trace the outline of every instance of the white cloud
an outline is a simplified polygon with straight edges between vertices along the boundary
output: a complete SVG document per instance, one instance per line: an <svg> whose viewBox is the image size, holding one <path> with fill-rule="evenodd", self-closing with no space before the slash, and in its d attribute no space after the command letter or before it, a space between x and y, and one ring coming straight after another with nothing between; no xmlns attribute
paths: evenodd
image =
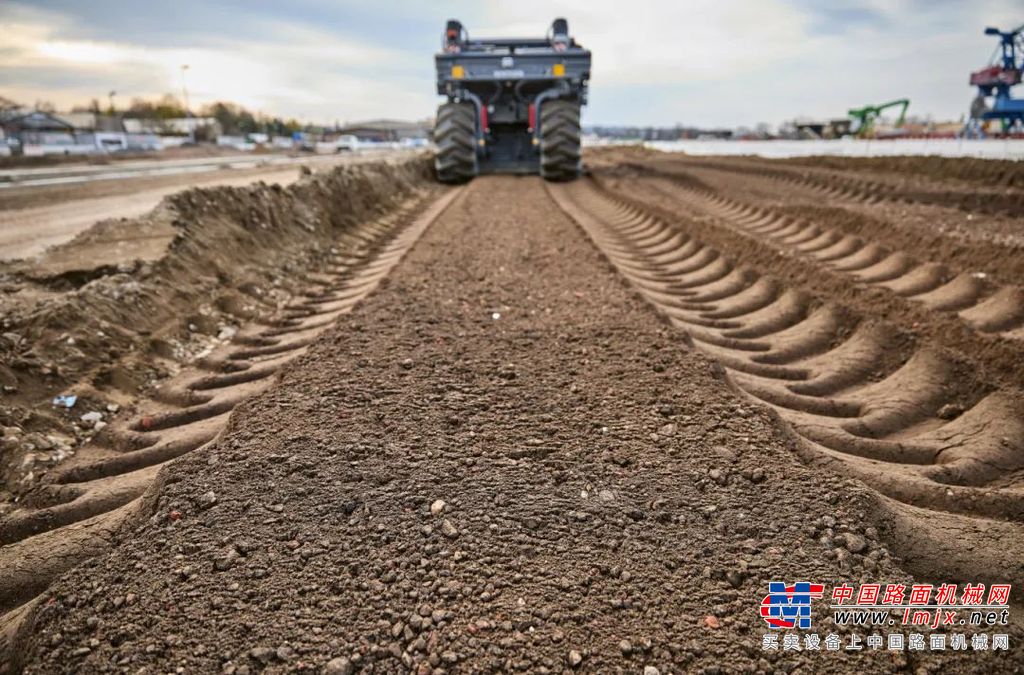
<svg viewBox="0 0 1024 675"><path fill-rule="evenodd" d="M967 2L908 0L688 0L684 2L585 0L494 2L460 0L439 6L400 0L372 5L346 5L337 0L308 0L300 10L282 6L274 15L246 12L243 31L234 34L230 22L213 35L193 11L177 45L161 32L161 46L134 43L130 30L115 38L91 39L62 13L0 4L0 93L19 100L48 99L66 107L117 90L121 99L181 92L181 63L191 65L186 78L193 104L226 98L269 113L327 122L379 116L417 118L431 114L438 100L433 94L433 49L446 17L460 17L473 35L542 35L554 16L567 16L573 34L593 52L593 76L587 122L646 124L750 125L762 120L776 123L801 115L835 118L851 107L903 97L912 99L911 113L957 118L974 95L966 83L969 71L982 67L996 41L981 34L985 25L1012 26L1024 21L1019 0L974 0ZM318 20L341 9L357 15L358 26ZM189 32L199 24L205 31L201 41ZM229 7L217 5L218 18L230 13Z"/></svg>
<svg viewBox="0 0 1024 675"><path fill-rule="evenodd" d="M556 14L569 18L571 31L581 43L592 51L594 80L604 85L674 85L730 78L739 83L743 77L765 69L806 49L805 16L781 0L760 0L756 3L733 0L691 0L687 2L655 2L644 0L626 3L610 0L568 0L558 3L556 8L543 0L522 0L518 2L487 5L486 24L468 27L472 34L540 35Z"/></svg>
<svg viewBox="0 0 1024 675"><path fill-rule="evenodd" d="M27 83L2 87L7 97L22 101L50 100L63 107L85 103L93 97L103 98L108 90L118 90L123 97L148 97L182 93L182 64L188 64L184 82L193 107L219 100L227 100L270 113L324 121L349 120L385 114L399 117L429 114L434 100L429 87L403 87L401 82L380 77L380 69L401 67L403 54L378 45L358 43L300 25L276 25L267 40L227 40L215 47L154 48L125 43L57 38L59 22L33 23L23 21L0 23L0 31L16 37L0 53L0 70L23 70L67 74L68 84L59 90ZM99 90L74 84L75 73L88 73L90 81L107 81ZM146 88L121 86L127 71L147 81Z"/></svg>

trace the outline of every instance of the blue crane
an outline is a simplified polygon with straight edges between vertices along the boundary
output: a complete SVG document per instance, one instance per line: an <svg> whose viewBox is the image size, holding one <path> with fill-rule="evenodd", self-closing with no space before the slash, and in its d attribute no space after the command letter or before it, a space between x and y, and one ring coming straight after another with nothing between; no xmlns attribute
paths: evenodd
<svg viewBox="0 0 1024 675"><path fill-rule="evenodd" d="M1009 133L1016 127L1024 128L1024 99L1016 99L1011 96L1011 88L1021 83L1024 69L1024 24L1011 31L1002 31L994 27L987 27L983 33L1000 37L1000 42L988 67L970 74L970 85L978 87L978 95L972 104L970 117L975 128L979 128L982 122L988 120L1001 120L1003 133ZM987 101L989 97L994 97L992 104Z"/></svg>

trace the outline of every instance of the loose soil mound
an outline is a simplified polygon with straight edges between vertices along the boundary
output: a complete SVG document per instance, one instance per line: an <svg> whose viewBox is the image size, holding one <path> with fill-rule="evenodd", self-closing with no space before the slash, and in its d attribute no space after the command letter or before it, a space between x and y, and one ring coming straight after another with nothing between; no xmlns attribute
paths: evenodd
<svg viewBox="0 0 1024 675"><path fill-rule="evenodd" d="M346 166L311 176L288 188L259 184L244 188L193 189L168 198L156 211L141 219L103 222L35 262L0 266L0 384L0 426L4 427L0 476L7 501L51 465L73 452L75 446L95 430L95 422L82 422L82 413L109 411L132 400L139 391L230 336L241 321L257 319L274 311L294 290L304 285L304 274L326 258L340 233L397 205L429 180L429 164L423 157L401 161ZM49 405L57 394L78 394L78 402L70 411Z"/></svg>

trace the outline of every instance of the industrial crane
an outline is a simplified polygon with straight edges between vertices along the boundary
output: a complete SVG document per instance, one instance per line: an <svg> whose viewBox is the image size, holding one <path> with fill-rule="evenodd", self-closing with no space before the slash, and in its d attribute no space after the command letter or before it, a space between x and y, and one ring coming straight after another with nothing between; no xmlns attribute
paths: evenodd
<svg viewBox="0 0 1024 675"><path fill-rule="evenodd" d="M972 127L979 132L982 123L987 120L1001 120L1004 133L1009 133L1017 126L1024 127L1024 99L1014 99L1011 95L1011 88L1021 82L1024 69L1024 24L1011 31L1002 31L994 27L987 27L984 32L987 35L997 36L1001 39L988 67L970 74L970 85L978 87L978 95L972 103L970 113ZM994 101L989 106L988 97L994 97Z"/></svg>
<svg viewBox="0 0 1024 675"><path fill-rule="evenodd" d="M849 110L848 115L857 121L858 125L855 134L862 138L872 135L875 123L883 111L896 106L901 108L896 124L897 127L904 124L906 112L910 103L909 99L898 99L879 105L869 105Z"/></svg>

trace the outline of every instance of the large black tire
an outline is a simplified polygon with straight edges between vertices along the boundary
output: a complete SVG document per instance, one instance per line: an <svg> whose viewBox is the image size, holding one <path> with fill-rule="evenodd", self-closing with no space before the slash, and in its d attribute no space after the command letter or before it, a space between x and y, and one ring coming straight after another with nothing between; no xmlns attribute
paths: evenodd
<svg viewBox="0 0 1024 675"><path fill-rule="evenodd" d="M435 166L438 178L442 183L462 183L470 180L478 174L478 164L476 148L475 121L475 106L471 103L450 103L439 106L434 132L434 140L438 150L435 160Z"/></svg>
<svg viewBox="0 0 1024 675"><path fill-rule="evenodd" d="M581 172L580 127L580 106L578 102L563 100L542 101L540 119L541 143L541 175L544 179L554 181L566 181L576 179Z"/></svg>

